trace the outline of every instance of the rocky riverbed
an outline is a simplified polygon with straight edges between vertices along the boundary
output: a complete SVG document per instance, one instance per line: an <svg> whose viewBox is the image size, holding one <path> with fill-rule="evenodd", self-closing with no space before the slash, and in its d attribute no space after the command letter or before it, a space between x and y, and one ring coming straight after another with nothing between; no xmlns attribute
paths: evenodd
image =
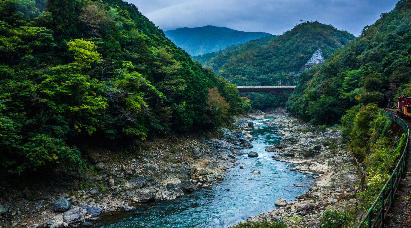
<svg viewBox="0 0 411 228"><path fill-rule="evenodd" d="M251 147L253 120L270 117L270 124L279 127L277 134L281 137L281 143L267 147L266 151L273 154L267 158L293 163L293 170L315 175L316 179L310 191L291 203L280 198L272 202L272 208L278 207L274 211L252 218L252 220L271 220L282 219L291 227L317 227L321 215L326 209L351 207L356 205L355 194L360 179L356 164L343 145L340 133L335 129L321 129L301 122L281 110L269 114L259 113L236 119L234 130L221 129L217 137L176 137L151 141L140 146L123 152L97 149L89 149L89 160L92 165L81 177L56 176L30 179L25 178L25 182L0 180L0 227L52 227L93 225L94 221L111 215L115 217L152 202L173 200L187 194L203 188L209 188L223 179L227 170L233 168L244 169L236 160L245 149ZM247 154L250 159L254 159L260 155L252 150ZM264 174L256 170L251 174L255 176ZM297 184L293 187L302 188L305 183Z"/></svg>
<svg viewBox="0 0 411 228"><path fill-rule="evenodd" d="M282 135L282 141L279 145L268 147L265 150L273 153L273 159L289 162L294 164L294 169L303 172L316 175L316 180L310 191L290 203L280 198L275 202L277 209L271 212L250 219L250 221L265 221L282 220L290 227L320 227L320 219L322 214L327 210L347 210L354 209L357 205L355 194L359 189L361 177L358 165L347 150L342 140L341 133L336 128L321 128L304 123L290 116L282 111L276 113L271 124L281 126L280 131ZM252 118L264 118L265 114L261 113L260 115L253 115Z"/></svg>
<svg viewBox="0 0 411 228"><path fill-rule="evenodd" d="M234 164L237 152L241 149L250 146L249 140L245 136L242 131L248 127L245 122L240 130L221 129L219 136L212 139L205 137L177 137L152 141L134 149L123 152L97 149L89 150L89 161L94 165L84 174L80 177L59 177L54 174L50 177L38 178L32 181L27 177L24 182L0 180L0 227L49 227L82 226L92 225L92 222L102 216L129 211L143 204L156 201L172 200L201 188L205 188L222 179L226 170Z"/></svg>

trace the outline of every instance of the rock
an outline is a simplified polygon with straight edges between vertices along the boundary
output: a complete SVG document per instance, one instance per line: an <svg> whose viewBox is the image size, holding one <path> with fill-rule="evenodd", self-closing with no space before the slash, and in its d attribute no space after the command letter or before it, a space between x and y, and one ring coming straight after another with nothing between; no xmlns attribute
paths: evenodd
<svg viewBox="0 0 411 228"><path fill-rule="evenodd" d="M192 152L194 158L201 158L203 154L203 152L200 148L196 147L195 147Z"/></svg>
<svg viewBox="0 0 411 228"><path fill-rule="evenodd" d="M92 227L93 225L93 223L89 221L84 221L86 222L83 222L81 226L84 227Z"/></svg>
<svg viewBox="0 0 411 228"><path fill-rule="evenodd" d="M253 158L254 158L259 156L257 152L252 151L248 153L248 157Z"/></svg>
<svg viewBox="0 0 411 228"><path fill-rule="evenodd" d="M154 190L150 189L143 189L142 191L138 192L136 197L133 198L133 201L139 203L147 203L155 201L156 192Z"/></svg>
<svg viewBox="0 0 411 228"><path fill-rule="evenodd" d="M64 225L63 214L59 214L55 216L51 219L47 221L46 226L50 228L54 228L63 227Z"/></svg>
<svg viewBox="0 0 411 228"><path fill-rule="evenodd" d="M286 200L281 198L279 200L278 198L275 202L275 206L279 207L283 207L287 205L288 204Z"/></svg>
<svg viewBox="0 0 411 228"><path fill-rule="evenodd" d="M105 164L101 162L100 162L96 164L96 167L100 170L104 170L105 166Z"/></svg>
<svg viewBox="0 0 411 228"><path fill-rule="evenodd" d="M140 176L138 177L132 178L132 179L128 181L130 185L134 188L142 188L147 186L153 179L149 177Z"/></svg>
<svg viewBox="0 0 411 228"><path fill-rule="evenodd" d="M98 189L94 188L92 189L88 192L92 195L96 195L99 194L99 193Z"/></svg>
<svg viewBox="0 0 411 228"><path fill-rule="evenodd" d="M109 180L108 181L110 186L114 186L115 182L113 178L109 178Z"/></svg>
<svg viewBox="0 0 411 228"><path fill-rule="evenodd" d="M71 206L71 202L66 198L64 197L60 197L54 202L53 209L54 212L65 212L69 210Z"/></svg>
<svg viewBox="0 0 411 228"><path fill-rule="evenodd" d="M266 147L265 150L267 152L276 152L277 150L278 149L274 146L268 146L270 147Z"/></svg>
<svg viewBox="0 0 411 228"><path fill-rule="evenodd" d="M253 136L249 133L247 132L248 133L244 133L244 138L247 140L252 140Z"/></svg>
<svg viewBox="0 0 411 228"><path fill-rule="evenodd" d="M317 145L313 147L313 150L318 151L319 151L323 148L322 147L321 145Z"/></svg>
<svg viewBox="0 0 411 228"><path fill-rule="evenodd" d="M194 192L197 188L195 184L190 181L183 181L181 184L181 189L182 189L184 193L190 193Z"/></svg>
<svg viewBox="0 0 411 228"><path fill-rule="evenodd" d="M309 149L302 151L302 155L307 158L309 157L313 157L320 154L321 152L322 147L321 145L317 145Z"/></svg>
<svg viewBox="0 0 411 228"><path fill-rule="evenodd" d="M79 207L74 207L76 208L73 208L68 211L67 211L63 214L63 218L64 222L68 223L69 224L80 222L82 219L83 221L84 215L88 212L84 209Z"/></svg>
<svg viewBox="0 0 411 228"><path fill-rule="evenodd" d="M95 206L90 206L89 205L85 206L85 207L87 214L91 215L93 217L97 217L101 215L103 210L102 208Z"/></svg>
<svg viewBox="0 0 411 228"><path fill-rule="evenodd" d="M124 206L123 204L122 209L127 212L131 211L135 209L135 207L130 206L127 204L125 205Z"/></svg>
<svg viewBox="0 0 411 228"><path fill-rule="evenodd" d="M244 169L244 166L242 165L239 166L240 169Z"/></svg>
<svg viewBox="0 0 411 228"><path fill-rule="evenodd" d="M242 148L249 149L253 148L252 144L250 142L246 140L240 140L240 145Z"/></svg>
<svg viewBox="0 0 411 228"><path fill-rule="evenodd" d="M6 214L9 210L9 207L4 205L1 205L0 203L0 215Z"/></svg>

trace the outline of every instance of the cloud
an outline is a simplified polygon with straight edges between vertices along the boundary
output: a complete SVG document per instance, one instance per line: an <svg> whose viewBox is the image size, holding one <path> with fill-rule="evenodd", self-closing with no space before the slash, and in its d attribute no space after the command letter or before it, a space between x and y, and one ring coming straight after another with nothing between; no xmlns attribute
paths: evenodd
<svg viewBox="0 0 411 228"><path fill-rule="evenodd" d="M208 25L224 26L245 31L263 31L275 34L280 34L290 29L302 20L319 21L327 24L331 24L340 29L347 30L357 35L361 32L363 27L371 24L378 19L380 14L388 11L392 9L397 1L395 0L128 0L133 3L151 20L165 30L181 27L194 27Z"/></svg>

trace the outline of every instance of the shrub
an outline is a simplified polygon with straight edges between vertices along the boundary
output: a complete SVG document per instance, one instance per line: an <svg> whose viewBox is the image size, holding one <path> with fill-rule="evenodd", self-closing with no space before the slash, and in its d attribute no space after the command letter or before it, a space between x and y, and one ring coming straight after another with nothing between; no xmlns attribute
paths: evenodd
<svg viewBox="0 0 411 228"><path fill-rule="evenodd" d="M352 217L350 213L344 211L330 210L326 210L323 214L320 221L321 225L322 228L339 228L348 227L348 226L352 220Z"/></svg>

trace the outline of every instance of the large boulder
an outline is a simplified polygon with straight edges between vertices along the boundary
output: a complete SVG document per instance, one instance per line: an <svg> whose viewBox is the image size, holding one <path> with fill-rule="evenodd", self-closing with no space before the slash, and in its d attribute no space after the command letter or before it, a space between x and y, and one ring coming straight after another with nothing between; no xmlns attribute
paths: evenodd
<svg viewBox="0 0 411 228"><path fill-rule="evenodd" d="M54 212L64 212L68 211L71 207L71 203L68 199L64 197L60 197L54 202L53 209Z"/></svg>
<svg viewBox="0 0 411 228"><path fill-rule="evenodd" d="M83 208L77 207L75 207L67 211L63 214L63 219L65 223L70 224L77 223L85 219L84 218L84 217L87 212L87 210Z"/></svg>
<svg viewBox="0 0 411 228"><path fill-rule="evenodd" d="M181 185L181 189L182 189L184 193L190 193L194 192L197 188L197 186L193 183L191 181L185 180L187 181L182 181Z"/></svg>
<svg viewBox="0 0 411 228"><path fill-rule="evenodd" d="M281 198L277 199L275 202L275 206L279 207L283 207L287 205L288 204L286 200Z"/></svg>
<svg viewBox="0 0 411 228"><path fill-rule="evenodd" d="M253 158L258 157L259 156L257 152L253 151L252 151L248 153L248 157Z"/></svg>
<svg viewBox="0 0 411 228"><path fill-rule="evenodd" d="M0 203L0 215L6 214L9 210L9 207L5 205L1 205Z"/></svg>
<svg viewBox="0 0 411 228"><path fill-rule="evenodd" d="M97 217L101 215L103 211L103 209L97 206L93 206L87 205L83 208L86 209L87 214L88 214L92 217Z"/></svg>

